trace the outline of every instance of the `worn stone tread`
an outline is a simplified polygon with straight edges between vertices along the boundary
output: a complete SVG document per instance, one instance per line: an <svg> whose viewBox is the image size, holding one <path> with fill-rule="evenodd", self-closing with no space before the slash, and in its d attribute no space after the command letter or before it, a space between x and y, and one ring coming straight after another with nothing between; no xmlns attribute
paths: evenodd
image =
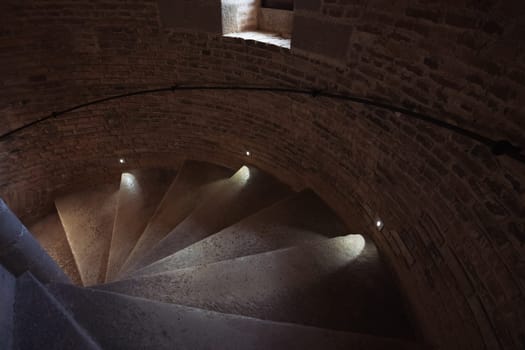
<svg viewBox="0 0 525 350"><path fill-rule="evenodd" d="M89 289L80 289L69 285L53 284L50 288L53 292L74 314L77 320L83 324L91 333L96 335L98 342L106 349L184 349L198 350L211 349L217 350L252 349L299 349L303 350L316 349L346 350L351 349L383 350L420 349L424 347L404 341L354 333L333 331L312 327L267 321L237 315L225 314L181 305L169 304L108 292Z"/></svg>
<svg viewBox="0 0 525 350"><path fill-rule="evenodd" d="M159 273L199 265L251 255L296 245L308 241L319 240L344 234L346 233L346 228L340 220L313 192L306 190L300 193L295 194L236 223L196 243L131 274L132 277Z"/></svg>
<svg viewBox="0 0 525 350"><path fill-rule="evenodd" d="M192 212L201 202L205 198L219 187L222 182L227 180L233 173L233 171L213 164L194 161L186 161L179 170L176 177L165 193L160 203L149 220L146 227L127 258L121 269L121 275L126 275L127 271L134 270L146 253Z"/></svg>
<svg viewBox="0 0 525 350"><path fill-rule="evenodd" d="M106 281L110 281L115 278L143 232L149 220L157 207L165 192L175 176L175 171L171 169L141 169L124 172L121 176L121 180L113 229L106 276Z"/></svg>
<svg viewBox="0 0 525 350"><path fill-rule="evenodd" d="M172 254L227 227L252 214L290 195L291 191L285 186L255 168L243 166L230 178L221 184L219 188L205 199L203 204L198 207L169 233L165 238L158 242L140 262L140 267L145 266Z"/></svg>
<svg viewBox="0 0 525 350"><path fill-rule="evenodd" d="M111 240L111 234L115 215L116 203L118 192L118 184L107 184L99 187L78 192L59 198L55 201L56 207L78 268L83 284L87 286L104 282L105 278Z"/></svg>
<svg viewBox="0 0 525 350"><path fill-rule="evenodd" d="M0 349L11 349L12 347L14 306L16 291L16 280L14 276L1 265L0 266Z"/></svg>
<svg viewBox="0 0 525 350"><path fill-rule="evenodd" d="M402 302L390 277L381 263L373 242L366 242L361 235L350 235L319 241L310 242L289 248L152 275L140 277L94 287L103 290L107 290L164 302L181 304L226 313L236 314L274 321L294 323L326 328L385 336L411 338L412 332Z"/></svg>
<svg viewBox="0 0 525 350"><path fill-rule="evenodd" d="M80 274L64 229L60 221L59 215L55 212L50 214L33 225L28 229L31 232L46 251L57 263L68 276L72 282L78 285L82 285Z"/></svg>
<svg viewBox="0 0 525 350"><path fill-rule="evenodd" d="M90 336L71 316L43 285L29 273L25 273L17 279L14 328L14 350L52 349L63 350L69 349L82 350L102 350Z"/></svg>

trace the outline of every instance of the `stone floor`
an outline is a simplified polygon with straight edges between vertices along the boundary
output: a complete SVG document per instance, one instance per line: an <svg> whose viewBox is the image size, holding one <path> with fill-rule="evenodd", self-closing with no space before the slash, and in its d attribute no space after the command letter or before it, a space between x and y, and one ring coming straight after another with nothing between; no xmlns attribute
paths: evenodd
<svg viewBox="0 0 525 350"><path fill-rule="evenodd" d="M247 40L253 40L263 42L274 45L290 49L291 39L282 37L279 33L275 33L259 31L247 31L245 32L240 32L225 34L224 36L228 37L232 37L241 38Z"/></svg>

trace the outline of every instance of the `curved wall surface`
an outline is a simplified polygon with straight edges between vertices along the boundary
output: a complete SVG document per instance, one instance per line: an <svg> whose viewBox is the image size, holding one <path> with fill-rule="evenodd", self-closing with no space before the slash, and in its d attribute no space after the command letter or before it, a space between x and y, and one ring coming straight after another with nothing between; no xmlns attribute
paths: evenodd
<svg viewBox="0 0 525 350"><path fill-rule="evenodd" d="M116 179L123 168L169 165L178 166L183 158L201 159L233 167L247 161L296 187L311 187L346 220L350 229L369 234L391 266L429 342L443 349L516 349L525 347L525 165L507 157L494 157L488 148L466 138L390 112L327 98L268 92L178 91L131 97L87 107L34 126L0 142L0 194L12 209L28 222L48 211L57 195L78 187ZM162 1L106 1L7 0L0 5L0 57L2 133L86 101L130 91L180 84L258 84L321 89L371 98L423 112L494 139L507 139L518 145L525 146L524 102L525 98L525 8L520 1L296 1L291 51L252 41L221 37L208 23L221 20L202 9L219 7L215 1L196 1L201 11L190 11L185 21L163 21L168 15ZM375 218L381 218L386 225L381 232L374 229Z"/></svg>

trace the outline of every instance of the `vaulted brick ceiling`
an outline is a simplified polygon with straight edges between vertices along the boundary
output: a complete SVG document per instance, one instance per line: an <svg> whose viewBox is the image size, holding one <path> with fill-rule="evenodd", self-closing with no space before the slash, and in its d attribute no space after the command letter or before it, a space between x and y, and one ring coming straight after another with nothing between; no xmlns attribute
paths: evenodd
<svg viewBox="0 0 525 350"><path fill-rule="evenodd" d="M29 222L47 210L58 193L116 178L122 168L117 159L125 157L126 167L177 164L185 157L233 165L248 161L296 187L311 187L346 220L350 229L370 234L393 270L428 340L443 349L516 349L525 347L525 194L525 166L509 157L494 157L486 147L452 133L381 110L326 98L264 92L217 92L190 91L137 96L84 108L25 130L1 142L0 194L19 215ZM129 91L183 83L213 83L287 85L356 94L415 109L495 139L506 139L525 147L524 101L525 97L525 8L521 1L295 1L295 20L291 51L256 42L222 37L208 25L215 12L193 11L191 20L162 24L157 1L58 1L6 0L0 4L0 57L2 133L44 116L90 100ZM217 0L193 2L203 9L221 7ZM372 226L377 215L386 222L381 233Z"/></svg>

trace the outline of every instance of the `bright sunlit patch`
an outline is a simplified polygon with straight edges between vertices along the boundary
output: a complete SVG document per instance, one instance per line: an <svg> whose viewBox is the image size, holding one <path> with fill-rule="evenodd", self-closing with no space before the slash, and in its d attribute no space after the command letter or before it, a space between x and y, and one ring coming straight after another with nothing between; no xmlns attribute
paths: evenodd
<svg viewBox="0 0 525 350"><path fill-rule="evenodd" d="M250 171L248 167L246 166L242 166L237 172L235 175L235 177L238 181L242 183L246 183L249 180L250 176Z"/></svg>
<svg viewBox="0 0 525 350"><path fill-rule="evenodd" d="M359 254L364 250L366 242L365 241L364 237L361 235L357 234L356 236L355 234L355 249L357 254Z"/></svg>
<svg viewBox="0 0 525 350"><path fill-rule="evenodd" d="M135 186L136 182L136 179L134 175L130 173L124 172L126 173L122 173L122 182L125 186L130 187L131 187Z"/></svg>
<svg viewBox="0 0 525 350"><path fill-rule="evenodd" d="M126 172L125 171L122 175L121 182L121 186L125 187L129 193L135 193L137 194L141 192L141 189L139 183L134 175L130 173Z"/></svg>
<svg viewBox="0 0 525 350"><path fill-rule="evenodd" d="M347 241L348 248L352 253L352 255L358 256L364 250L366 242L363 236L359 234L354 234L347 236L346 243Z"/></svg>
<svg viewBox="0 0 525 350"><path fill-rule="evenodd" d="M365 248L366 243L365 239L362 235L358 234L350 234L343 237L339 237L337 240L339 245L342 249L337 252L334 251L331 257L337 265L344 265L353 260L359 257Z"/></svg>

